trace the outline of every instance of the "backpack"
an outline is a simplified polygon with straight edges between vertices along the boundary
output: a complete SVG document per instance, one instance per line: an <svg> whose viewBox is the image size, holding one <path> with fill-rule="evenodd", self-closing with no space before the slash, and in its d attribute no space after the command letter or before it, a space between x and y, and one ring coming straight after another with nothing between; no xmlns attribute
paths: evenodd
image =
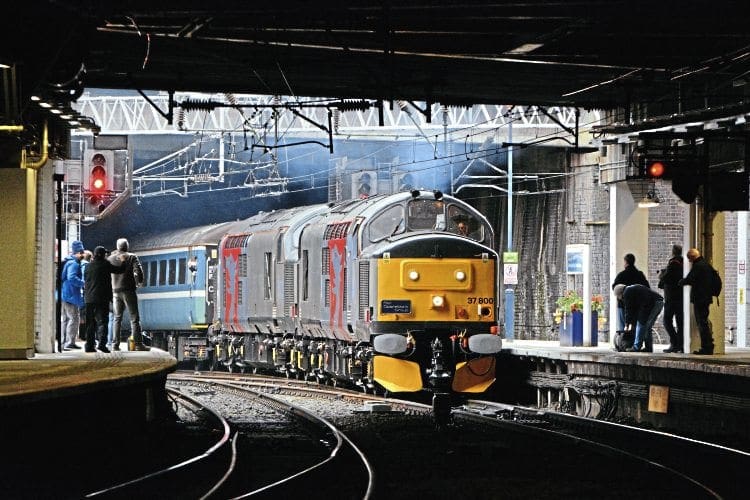
<svg viewBox="0 0 750 500"><path fill-rule="evenodd" d="M712 267L710 275L710 291L712 296L718 297L722 289L722 281L720 276L717 270Z"/></svg>
<svg viewBox="0 0 750 500"><path fill-rule="evenodd" d="M624 331L617 331L614 340L614 350L618 352L624 352L628 348L633 346L634 342L635 332L631 331L626 332Z"/></svg>

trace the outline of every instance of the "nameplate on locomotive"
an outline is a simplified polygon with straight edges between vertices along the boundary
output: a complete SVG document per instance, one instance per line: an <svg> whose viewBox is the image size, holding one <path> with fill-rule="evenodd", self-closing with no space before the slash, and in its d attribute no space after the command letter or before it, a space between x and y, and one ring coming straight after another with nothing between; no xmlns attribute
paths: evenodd
<svg viewBox="0 0 750 500"><path fill-rule="evenodd" d="M381 303L381 314L411 314L411 300L382 300Z"/></svg>

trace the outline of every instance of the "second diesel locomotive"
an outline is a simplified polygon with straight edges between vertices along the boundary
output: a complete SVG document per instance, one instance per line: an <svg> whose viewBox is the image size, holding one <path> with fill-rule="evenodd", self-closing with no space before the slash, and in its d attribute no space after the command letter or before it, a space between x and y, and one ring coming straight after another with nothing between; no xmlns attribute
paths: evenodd
<svg viewBox="0 0 750 500"><path fill-rule="evenodd" d="M492 228L484 216L465 202L436 192L413 191L323 205L280 210L214 226L177 231L133 245L147 273L145 286L139 292L142 325L156 346L169 350L179 361L206 360L212 368L222 366L230 370L267 369L286 372L288 376L315 377L322 381L348 380L366 389L381 387L390 392L431 390L436 411L444 412L451 392L484 392L495 380L495 354L501 350L501 337L497 334L499 267Z"/></svg>

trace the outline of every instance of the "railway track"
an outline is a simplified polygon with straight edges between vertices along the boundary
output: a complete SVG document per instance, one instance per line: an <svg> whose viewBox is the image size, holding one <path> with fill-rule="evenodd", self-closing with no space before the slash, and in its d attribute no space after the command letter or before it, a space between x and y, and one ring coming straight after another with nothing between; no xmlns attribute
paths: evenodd
<svg viewBox="0 0 750 500"><path fill-rule="evenodd" d="M736 484L740 471L747 470L747 454L620 425L472 399L452 411L450 425L438 427L431 418L429 405L389 399L300 380L223 373L197 374L177 373L169 376L168 386L179 393L174 397L182 423L193 429L203 428L206 449L196 451L172 465L146 475L141 482L128 480L93 497L100 498L288 498L304 492L305 497L406 499L424 495L463 498L641 498L645 497L742 498ZM213 414L222 416L231 432L222 431L223 425ZM706 473L707 463L721 471ZM197 430L185 439L200 437Z"/></svg>
<svg viewBox="0 0 750 500"><path fill-rule="evenodd" d="M487 401L469 400L463 408L454 412L456 418L491 420L506 425L523 427L530 432L550 435L558 439L566 439L597 450L605 455L626 459L642 464L643 468L651 470L666 483L680 485L688 490L688 494L708 498L742 498L744 494L737 481L750 468L750 453L743 451L667 433L615 423L550 411L544 411Z"/></svg>
<svg viewBox="0 0 750 500"><path fill-rule="evenodd" d="M216 376L206 377L177 376L169 381L168 388L181 420L212 434L219 428L221 437L209 448L180 462L132 479L100 489L86 496L92 498L144 498L143 491L159 492L153 497L184 498L284 498L316 484L316 495L351 498L369 498L373 480L373 473L367 458L345 434L329 420L301 406L280 398L268 381L234 381L229 377ZM324 479L343 472L350 480L344 487ZM297 395L303 388L295 388Z"/></svg>

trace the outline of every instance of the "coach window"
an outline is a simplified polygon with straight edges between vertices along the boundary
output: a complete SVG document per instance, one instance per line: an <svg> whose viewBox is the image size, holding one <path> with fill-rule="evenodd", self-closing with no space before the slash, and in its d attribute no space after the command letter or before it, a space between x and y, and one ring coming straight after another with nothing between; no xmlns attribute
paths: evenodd
<svg viewBox="0 0 750 500"><path fill-rule="evenodd" d="M156 286L157 282L158 274L158 261L151 261L149 264L149 274L148 272L149 279L148 283L150 287Z"/></svg>
<svg viewBox="0 0 750 500"><path fill-rule="evenodd" d="M369 229L369 238L371 242L376 242L397 234L405 232L405 225L404 208L400 204L387 209L377 216L370 222Z"/></svg>
<svg viewBox="0 0 750 500"><path fill-rule="evenodd" d="M168 264L169 262L168 275L168 285L175 285L176 283L176 259L169 259Z"/></svg>
<svg viewBox="0 0 750 500"><path fill-rule="evenodd" d="M162 286L166 285L167 267L167 261L165 260L160 260L159 263L159 273L158 286Z"/></svg>
<svg viewBox="0 0 750 500"><path fill-rule="evenodd" d="M180 258L178 266L178 284L186 284L187 259L186 258Z"/></svg>

